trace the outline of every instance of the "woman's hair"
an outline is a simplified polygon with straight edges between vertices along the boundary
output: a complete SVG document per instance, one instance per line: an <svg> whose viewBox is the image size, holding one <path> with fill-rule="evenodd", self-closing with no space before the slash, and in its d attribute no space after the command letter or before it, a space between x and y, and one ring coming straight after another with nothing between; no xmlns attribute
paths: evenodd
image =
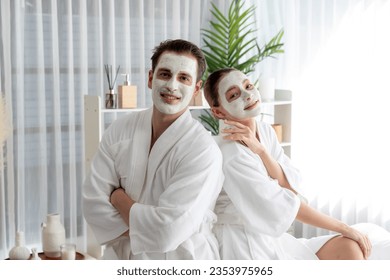
<svg viewBox="0 0 390 280"><path fill-rule="evenodd" d="M218 88L220 80L227 74L233 71L238 71L237 69L233 68L224 68L217 70L210 74L207 79L204 86L204 95L210 107L219 107L220 105L219 95L218 92Z"/></svg>
<svg viewBox="0 0 390 280"><path fill-rule="evenodd" d="M153 54L151 58L152 64L153 73L158 63L158 61L163 52L167 51L179 53L190 54L196 58L198 67L197 68L197 82L201 79L205 71L206 67L206 63L204 55L200 48L194 44L188 41L180 39L174 40L167 40L162 42L154 49Z"/></svg>

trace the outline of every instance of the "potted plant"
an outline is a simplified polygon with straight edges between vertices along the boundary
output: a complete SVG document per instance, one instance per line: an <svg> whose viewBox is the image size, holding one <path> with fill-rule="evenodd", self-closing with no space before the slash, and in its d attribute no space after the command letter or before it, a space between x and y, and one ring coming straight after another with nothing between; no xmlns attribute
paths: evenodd
<svg viewBox="0 0 390 280"><path fill-rule="evenodd" d="M254 17L255 6L253 5L244 10L244 1L240 0L233 0L230 5L226 16L212 3L211 13L215 19L210 21L210 29L202 29L204 47L202 48L207 62L207 69L203 79L204 81L208 75L214 71L221 68L231 67L241 71L247 75L254 71L257 64L268 57L274 57L275 54L284 53L283 49L284 43L281 42L284 33L283 28L268 42L262 47L258 45L255 34L256 30L252 28L255 22ZM214 135L218 134L218 121L209 113L198 118L205 124L206 129L210 130Z"/></svg>

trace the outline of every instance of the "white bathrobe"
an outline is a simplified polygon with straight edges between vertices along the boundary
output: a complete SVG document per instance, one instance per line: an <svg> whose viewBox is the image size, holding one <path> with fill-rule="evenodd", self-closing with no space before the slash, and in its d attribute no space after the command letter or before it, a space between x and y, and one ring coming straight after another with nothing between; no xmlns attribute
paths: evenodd
<svg viewBox="0 0 390 280"><path fill-rule="evenodd" d="M261 159L248 148L233 141L224 140L218 135L215 139L219 145L223 155L223 167L225 178L223 189L217 201L215 212L218 216L218 223L214 229L220 245L220 254L222 259L303 259L307 260L318 259L315 254L327 241L336 235L330 235L309 239L297 239L286 232L296 217L300 204L299 198L289 190L279 186L277 181L270 178ZM281 166L292 188L299 193L300 174L298 170L293 167L290 160L284 153L283 149L278 142L274 131L270 125L258 121L257 125L261 142L272 156ZM373 252L372 257L385 259L390 257L390 234L377 226L370 224L368 225L359 225L358 229L368 234L373 244Z"/></svg>
<svg viewBox="0 0 390 280"><path fill-rule="evenodd" d="M219 259L217 240L212 232L212 227L216 220L213 210L223 182L222 157L219 149L206 130L193 118L188 110L173 123L157 140L150 151L152 108L144 111L129 114L112 123L103 136L99 149L92 163L90 173L85 180L83 192L83 205L84 215L100 243L112 245L119 259ZM123 187L128 195L136 202L130 210L129 228L122 219L119 213L109 202L110 193L118 186ZM117 237L129 230L129 236Z"/></svg>

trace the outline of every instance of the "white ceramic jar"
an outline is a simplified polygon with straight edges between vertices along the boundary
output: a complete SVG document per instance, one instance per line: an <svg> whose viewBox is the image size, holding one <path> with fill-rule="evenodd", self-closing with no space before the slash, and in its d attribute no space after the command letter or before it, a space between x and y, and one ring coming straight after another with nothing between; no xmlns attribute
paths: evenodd
<svg viewBox="0 0 390 280"><path fill-rule="evenodd" d="M46 257L51 258L57 258L61 257L60 246L65 243L65 229L61 222L59 214L48 214L47 217L46 223L42 223L42 245L43 251Z"/></svg>

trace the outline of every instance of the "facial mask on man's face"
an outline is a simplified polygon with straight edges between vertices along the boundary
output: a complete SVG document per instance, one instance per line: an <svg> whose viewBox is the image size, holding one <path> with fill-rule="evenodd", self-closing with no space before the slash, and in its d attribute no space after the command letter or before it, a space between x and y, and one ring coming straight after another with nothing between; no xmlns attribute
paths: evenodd
<svg viewBox="0 0 390 280"><path fill-rule="evenodd" d="M222 106L229 114L238 119L244 119L254 117L260 114L261 109L260 104L261 99L258 91L254 86L252 89L248 89L244 88L243 82L249 78L245 75L239 71L232 71L225 75L220 81L218 86L219 90L218 91ZM240 96L230 102L227 99L226 93L234 87L237 87L239 91Z"/></svg>
<svg viewBox="0 0 390 280"><path fill-rule="evenodd" d="M154 104L159 111L165 114L175 114L181 111L188 106L192 98L195 89L197 73L197 61L187 56L170 53L165 53L160 58L153 75L152 90L152 97ZM170 78L162 79L158 75L159 69L164 69L170 71ZM192 78L191 84L186 84L181 80L181 76L184 72Z"/></svg>

